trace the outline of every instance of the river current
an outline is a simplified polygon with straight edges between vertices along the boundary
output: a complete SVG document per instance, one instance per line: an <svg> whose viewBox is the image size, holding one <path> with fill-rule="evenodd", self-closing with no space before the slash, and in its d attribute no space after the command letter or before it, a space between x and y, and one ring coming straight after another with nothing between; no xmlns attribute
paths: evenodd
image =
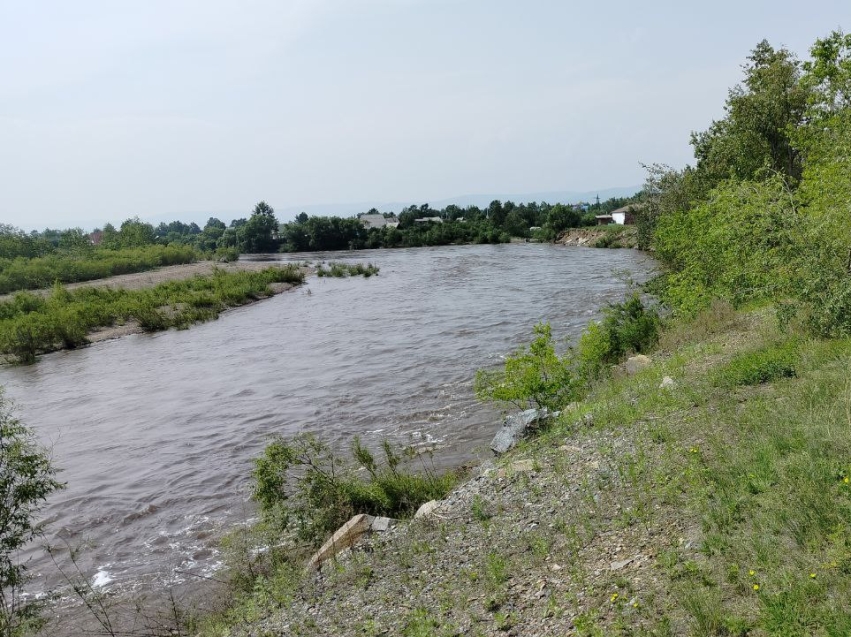
<svg viewBox="0 0 851 637"><path fill-rule="evenodd" d="M500 364L502 356L529 341L534 323L549 320L555 337L565 346L609 302L623 298L628 278L645 279L654 262L638 251L571 248L538 244L513 244L496 246L466 246L318 254L276 255L273 259L316 262L321 259L373 263L380 267L379 277L338 279L311 277L304 287L223 314L218 320L183 330L131 336L41 357L35 365L0 368L0 382L16 406L15 414L47 444L68 488L52 497L45 510L48 543L82 547L77 565L98 587L125 592L180 584L193 574L210 575L221 561L216 542L223 532L255 515L249 496L251 464L272 436L312 432L343 450L356 435L372 446L387 438L396 443L435 446L434 463L446 467L489 456L488 444L500 422L500 412L475 400L471 384L477 369ZM35 590L48 590L62 584L50 559L36 548L28 554Z"/></svg>

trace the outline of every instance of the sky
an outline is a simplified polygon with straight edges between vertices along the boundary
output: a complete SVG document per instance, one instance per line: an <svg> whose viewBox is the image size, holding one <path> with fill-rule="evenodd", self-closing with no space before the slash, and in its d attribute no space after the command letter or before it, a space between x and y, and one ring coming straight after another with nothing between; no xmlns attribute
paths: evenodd
<svg viewBox="0 0 851 637"><path fill-rule="evenodd" d="M136 0L0 0L0 222L28 229L87 226L134 217L246 216L261 199L280 210L318 204L399 201L420 203L469 194L587 191L642 183L642 163L661 162L680 168L693 160L688 135L722 116L727 90L741 80L741 67L749 51L763 38L805 57L812 42L838 28L851 29L849 0L773 1L550 0Z"/></svg>

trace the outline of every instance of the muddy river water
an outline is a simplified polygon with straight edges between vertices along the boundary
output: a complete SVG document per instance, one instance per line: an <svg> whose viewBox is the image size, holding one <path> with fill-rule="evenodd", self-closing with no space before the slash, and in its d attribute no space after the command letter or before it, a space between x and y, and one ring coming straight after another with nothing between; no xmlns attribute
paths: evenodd
<svg viewBox="0 0 851 637"><path fill-rule="evenodd" d="M435 462L446 467L489 455L488 443L500 421L499 412L474 400L472 382L476 369L499 364L502 355L529 341L534 323L548 320L558 340L573 339L606 302L621 299L627 287L627 274L642 280L654 268L651 259L632 250L600 250L532 244L466 246L272 257L302 261L324 259L375 263L381 275L367 279L310 278L304 287L224 314L218 320L184 330L126 337L78 350L45 355L35 365L0 368L0 382L16 405L16 413L48 446L68 488L52 498L45 510L48 542L83 547L77 564L96 585L123 592L180 583L190 574L211 574L219 563L217 539L225 530L254 516L249 494L251 464L272 435L311 432L344 449L355 435L374 445L386 437L397 443L436 445ZM45 590L62 584L49 558L33 549L30 564L36 590Z"/></svg>

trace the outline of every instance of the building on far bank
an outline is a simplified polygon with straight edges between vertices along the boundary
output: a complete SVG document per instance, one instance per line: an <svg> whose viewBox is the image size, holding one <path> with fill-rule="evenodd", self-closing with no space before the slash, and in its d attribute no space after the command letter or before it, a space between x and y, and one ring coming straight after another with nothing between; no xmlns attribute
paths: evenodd
<svg viewBox="0 0 851 637"><path fill-rule="evenodd" d="M596 221L597 225L607 225L611 224L622 225L633 225L635 222L635 216L642 206L642 204L629 204L629 205L613 210L610 214L596 215Z"/></svg>
<svg viewBox="0 0 851 637"><path fill-rule="evenodd" d="M388 221L383 214L377 213L372 213L368 214L359 215L359 219L364 226L368 229L373 228L381 228L388 224Z"/></svg>

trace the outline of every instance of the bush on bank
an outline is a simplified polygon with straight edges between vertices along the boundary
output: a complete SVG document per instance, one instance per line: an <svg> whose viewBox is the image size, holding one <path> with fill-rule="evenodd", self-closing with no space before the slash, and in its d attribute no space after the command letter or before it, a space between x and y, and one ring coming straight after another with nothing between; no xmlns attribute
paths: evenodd
<svg viewBox="0 0 851 637"><path fill-rule="evenodd" d="M324 443L311 436L298 436L290 440L278 438L266 447L262 456L255 461L253 497L259 502L266 521L276 528L295 532L298 537L312 545L318 545L354 515L359 513L396 518L410 518L424 502L442 498L458 483L458 473L437 474L411 447L399 454L386 440L382 447L383 459L381 463L356 437L352 447L353 463L338 456Z"/></svg>
<svg viewBox="0 0 851 637"><path fill-rule="evenodd" d="M560 410L570 403L584 397L592 382L606 374L610 366L619 362L628 354L645 352L655 344L659 337L660 319L656 311L645 307L638 295L634 294L623 302L612 304L605 309L603 321L589 325L580 338L577 346L560 356L556 353L549 324L539 324L534 327L535 338L527 347L507 356L501 370L481 370L475 375L474 390L480 400L496 402L522 409L529 407L546 408L552 411Z"/></svg>

